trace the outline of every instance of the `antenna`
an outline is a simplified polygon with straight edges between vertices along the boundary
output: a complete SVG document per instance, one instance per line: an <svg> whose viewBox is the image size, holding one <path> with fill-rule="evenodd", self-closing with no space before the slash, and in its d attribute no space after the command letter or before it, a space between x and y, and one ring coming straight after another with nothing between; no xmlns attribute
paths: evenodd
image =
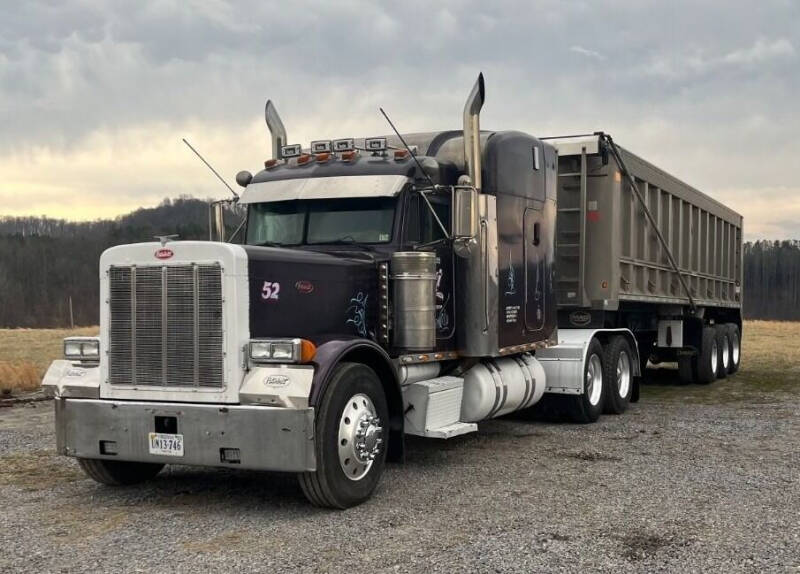
<svg viewBox="0 0 800 574"><path fill-rule="evenodd" d="M379 107L380 111L387 121L392 129L400 140L416 164L419 169L429 182L433 190L437 190L437 187L428 173L425 171L415 155L383 109ZM451 239L450 235L438 216L438 215L423 191L419 192L443 233L448 240Z"/></svg>
<svg viewBox="0 0 800 574"><path fill-rule="evenodd" d="M234 196L234 201L239 201L239 195L233 189L220 175L186 139L182 137L182 140L191 150L214 174L227 188Z"/></svg>
<svg viewBox="0 0 800 574"><path fill-rule="evenodd" d="M426 178L430 184L432 188L436 189L436 185L428 174L424 169L402 136L398 131L386 113L382 108L378 108L387 121L392 129L400 140L412 158L415 162L422 173Z"/></svg>

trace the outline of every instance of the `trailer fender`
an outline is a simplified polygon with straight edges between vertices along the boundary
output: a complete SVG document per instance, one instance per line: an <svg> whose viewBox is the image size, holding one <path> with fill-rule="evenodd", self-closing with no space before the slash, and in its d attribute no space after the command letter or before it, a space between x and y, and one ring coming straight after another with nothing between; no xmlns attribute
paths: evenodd
<svg viewBox="0 0 800 574"><path fill-rule="evenodd" d="M396 369L387 353L376 343L367 339L354 338L352 339L333 339L319 345L313 362L315 369L309 400L310 406L315 406L319 403L337 365L342 362L354 362L366 365L375 371L383 386L389 410L389 443L387 449L387 461L402 461L404 450L404 422L402 394Z"/></svg>
<svg viewBox="0 0 800 574"><path fill-rule="evenodd" d="M536 351L536 357L541 363L545 370L546 376L546 393L577 395L583 393L583 370L587 355L590 342L596 337L604 346L612 335L621 335L627 338L634 356L632 362L632 366L635 378L641 376L639 361L639 352L636 340L632 332L628 329L623 328L611 329L568 329L558 328L558 344Z"/></svg>

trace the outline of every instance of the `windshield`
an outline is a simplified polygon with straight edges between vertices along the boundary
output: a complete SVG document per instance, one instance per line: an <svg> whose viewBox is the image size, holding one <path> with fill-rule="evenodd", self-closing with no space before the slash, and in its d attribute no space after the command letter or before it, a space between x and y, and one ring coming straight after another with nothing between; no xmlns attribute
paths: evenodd
<svg viewBox="0 0 800 574"><path fill-rule="evenodd" d="M391 240L396 202L394 197L374 197L368 198L304 200L295 200L250 204L247 227L247 243L253 245L290 245L336 243L386 243Z"/></svg>

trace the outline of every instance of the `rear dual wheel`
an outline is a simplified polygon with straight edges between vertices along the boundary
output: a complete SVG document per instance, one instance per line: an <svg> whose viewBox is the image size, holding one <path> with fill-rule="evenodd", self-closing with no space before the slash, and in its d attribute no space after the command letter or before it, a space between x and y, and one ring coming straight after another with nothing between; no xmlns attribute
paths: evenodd
<svg viewBox="0 0 800 574"><path fill-rule="evenodd" d="M604 386L603 349L601 345L596 339L592 339L587 352L583 372L583 394L573 396L564 396L567 415L573 422L586 424L597 421L603 409Z"/></svg>
<svg viewBox="0 0 800 574"><path fill-rule="evenodd" d="M634 385L633 376L633 356L630 345L626 337L617 335L611 338L604 351L604 384L603 412L613 414L621 414L626 410L631 400Z"/></svg>

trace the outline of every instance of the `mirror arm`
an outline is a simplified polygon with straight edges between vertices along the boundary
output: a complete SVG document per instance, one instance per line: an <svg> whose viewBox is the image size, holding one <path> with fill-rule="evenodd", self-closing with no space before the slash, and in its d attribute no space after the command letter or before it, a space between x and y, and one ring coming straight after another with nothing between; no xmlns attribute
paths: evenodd
<svg viewBox="0 0 800 574"><path fill-rule="evenodd" d="M450 233L448 231L444 226L437 214L432 205L426 196L424 190L415 189L416 192L419 193L427 205L434 218L441 229L447 240L451 239Z"/></svg>

